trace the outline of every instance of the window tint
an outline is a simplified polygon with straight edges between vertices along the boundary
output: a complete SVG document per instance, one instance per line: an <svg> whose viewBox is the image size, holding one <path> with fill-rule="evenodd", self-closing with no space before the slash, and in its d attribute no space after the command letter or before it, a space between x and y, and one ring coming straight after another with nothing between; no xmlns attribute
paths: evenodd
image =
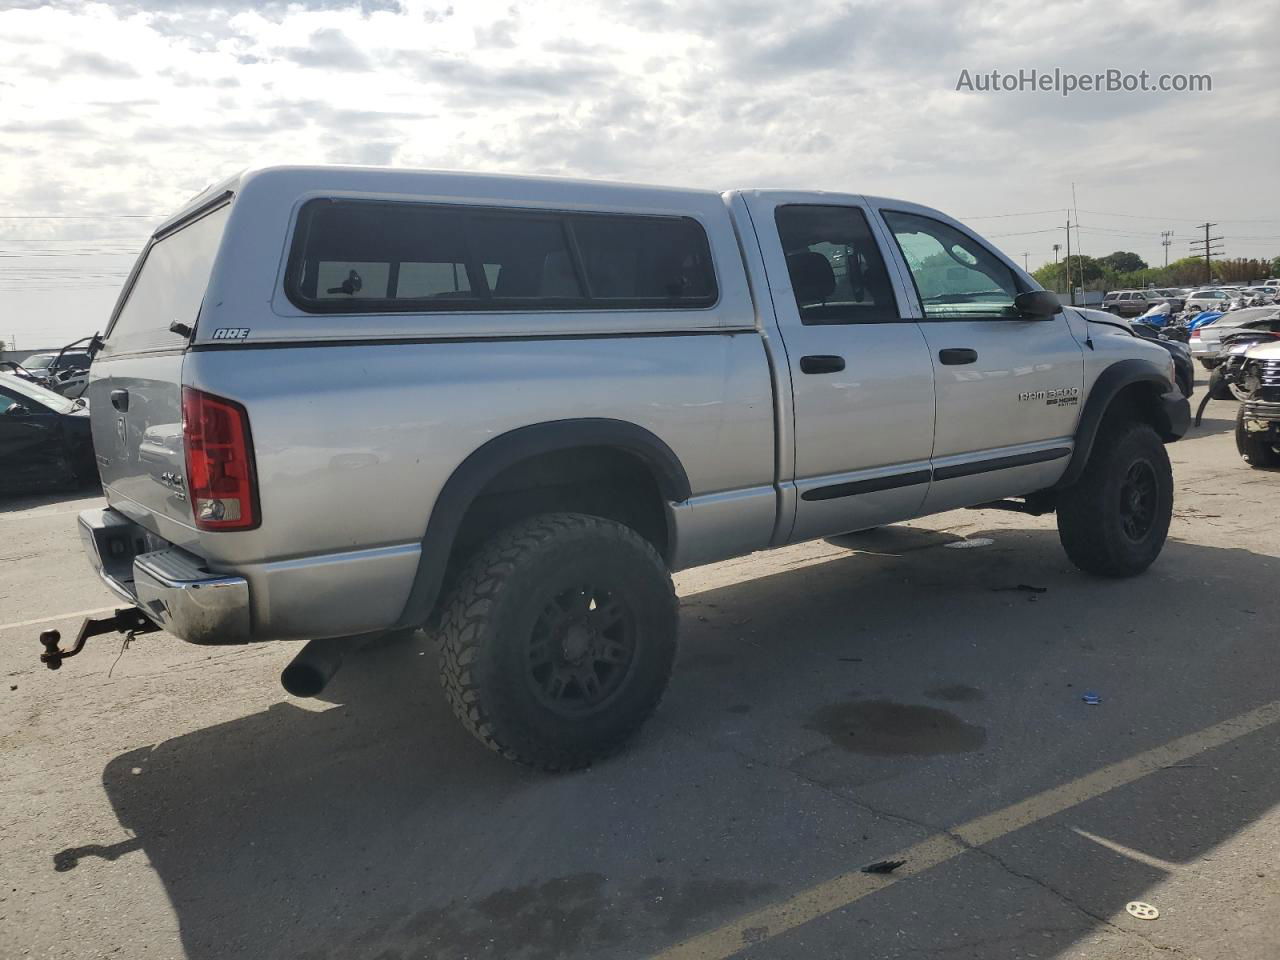
<svg viewBox="0 0 1280 960"><path fill-rule="evenodd" d="M853 207L813 205L787 205L777 208L775 217L800 318L803 324L831 324L897 321L899 313L884 261L862 211Z"/></svg>
<svg viewBox="0 0 1280 960"><path fill-rule="evenodd" d="M609 300L684 300L704 301L715 297L714 275L703 229L694 221L607 217L575 219L574 232L583 257L586 278L594 298Z"/></svg>
<svg viewBox="0 0 1280 960"><path fill-rule="evenodd" d="M704 229L693 219L581 214L381 202L317 200L303 207L290 258L287 293L300 308L314 312L419 312L510 309L537 310L698 307L713 305L718 294Z"/></svg>
<svg viewBox="0 0 1280 960"><path fill-rule="evenodd" d="M883 215L893 233L914 280L926 319L1017 318L1013 302L1019 290L1016 274L990 251L967 235L942 222L919 215L883 210Z"/></svg>
<svg viewBox="0 0 1280 960"><path fill-rule="evenodd" d="M208 284L213 262L230 209L227 204L153 243L145 253L141 268L107 337L104 355L172 349L184 346L185 337L170 331L170 324L177 321L188 326L194 325Z"/></svg>
<svg viewBox="0 0 1280 960"><path fill-rule="evenodd" d="M506 301L561 300L583 300L583 291L570 256L563 218L517 213L508 215L479 213L468 216L468 231L472 248L485 264L485 283L493 300Z"/></svg>

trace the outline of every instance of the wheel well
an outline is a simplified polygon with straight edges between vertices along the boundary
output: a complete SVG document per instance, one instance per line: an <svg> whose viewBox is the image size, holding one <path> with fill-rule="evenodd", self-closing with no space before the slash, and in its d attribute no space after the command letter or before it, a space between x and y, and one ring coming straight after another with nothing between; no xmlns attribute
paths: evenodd
<svg viewBox="0 0 1280 960"><path fill-rule="evenodd" d="M650 466L637 455L615 447L589 446L557 450L527 457L503 469L479 490L464 513L451 551L445 579L447 584L478 546L501 529L530 516L541 513L576 512L605 518L624 524L652 543L663 557L670 560L673 545L664 498Z"/></svg>
<svg viewBox="0 0 1280 960"><path fill-rule="evenodd" d="M1135 359L1117 362L1103 372L1095 383L1085 404L1077 430L1075 448L1071 461L1062 477L1053 485L1053 489L1065 489L1078 481L1092 452L1095 441L1104 424L1121 419L1136 420L1151 425L1165 442L1176 440L1180 435L1162 401L1163 394L1171 387L1164 375L1148 361Z"/></svg>
<svg viewBox="0 0 1280 960"><path fill-rule="evenodd" d="M1139 381L1128 384L1118 391L1108 404L1103 419L1106 423L1117 419L1136 420L1151 425L1165 442L1177 439L1177 435L1172 432L1160 400L1161 392L1160 386L1150 381Z"/></svg>

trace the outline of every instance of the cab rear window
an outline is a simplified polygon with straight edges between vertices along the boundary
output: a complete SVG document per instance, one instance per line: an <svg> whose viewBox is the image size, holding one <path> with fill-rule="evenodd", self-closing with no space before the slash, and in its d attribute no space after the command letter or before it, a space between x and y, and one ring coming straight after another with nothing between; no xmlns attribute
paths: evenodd
<svg viewBox="0 0 1280 960"><path fill-rule="evenodd" d="M304 204L292 243L285 292L297 307L311 313L387 313L515 310L686 309L713 306L718 296L706 231L692 218L573 213L396 202L320 199Z"/></svg>

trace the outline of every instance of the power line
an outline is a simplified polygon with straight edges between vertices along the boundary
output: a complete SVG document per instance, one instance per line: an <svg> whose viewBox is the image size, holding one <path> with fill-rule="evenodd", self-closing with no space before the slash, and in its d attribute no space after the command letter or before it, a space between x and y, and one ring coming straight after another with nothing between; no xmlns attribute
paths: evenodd
<svg viewBox="0 0 1280 960"><path fill-rule="evenodd" d="M1018 232L989 235L983 235L989 239L1002 237L1023 236L1035 234L1039 234L1053 232L1060 228L1055 227L1044 229Z"/></svg>
<svg viewBox="0 0 1280 960"><path fill-rule="evenodd" d="M968 220L1002 218L1039 215L1054 213L1061 213L1063 208L1056 208L1054 209L1037 211L1006 213L999 214L971 216L958 218L963 221Z"/></svg>
<svg viewBox="0 0 1280 960"><path fill-rule="evenodd" d="M1158 215L1140 215L1107 211L1092 210L1081 208L1077 211L1099 216L1162 221L1191 221L1199 218L1166 213ZM1061 213L1064 208L1054 208L1047 210L1017 212L959 217L961 221L1053 214ZM1280 223L1279 218L1254 218L1252 219L1222 219L1218 223Z"/></svg>

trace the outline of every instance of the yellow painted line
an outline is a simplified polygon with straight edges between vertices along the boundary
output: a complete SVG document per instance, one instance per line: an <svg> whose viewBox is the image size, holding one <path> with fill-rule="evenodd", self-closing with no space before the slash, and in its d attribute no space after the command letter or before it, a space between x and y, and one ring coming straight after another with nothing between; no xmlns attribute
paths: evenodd
<svg viewBox="0 0 1280 960"><path fill-rule="evenodd" d="M0 631L71 619L78 617L113 611L124 605L123 602L115 606L82 610L40 618L4 624L0 624Z"/></svg>
<svg viewBox="0 0 1280 960"><path fill-rule="evenodd" d="M843 908L871 894L955 858L970 848L978 847L1143 778L1152 773L1280 722L1280 701L1276 701L1113 764L922 841L885 859L907 861L891 875L874 875L851 871L816 885L775 904L767 906L656 954L653 960L724 960L756 943L767 940Z"/></svg>

